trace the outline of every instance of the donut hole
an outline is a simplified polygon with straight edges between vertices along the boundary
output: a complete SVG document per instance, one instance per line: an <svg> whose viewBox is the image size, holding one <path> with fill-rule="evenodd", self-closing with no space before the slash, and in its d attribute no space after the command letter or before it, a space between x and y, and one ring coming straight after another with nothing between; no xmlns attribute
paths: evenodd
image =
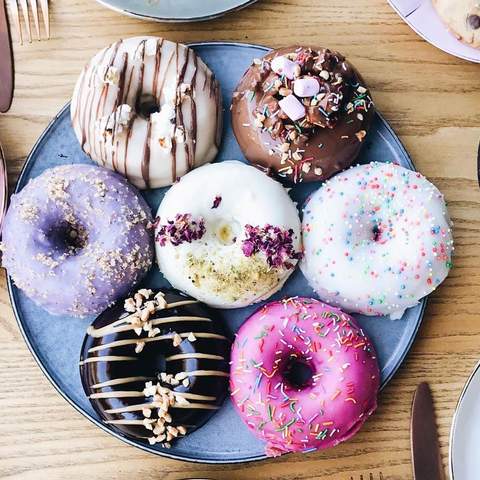
<svg viewBox="0 0 480 480"><path fill-rule="evenodd" d="M283 378L288 385L296 389L302 390L312 385L314 373L314 369L309 361L292 353L286 361L282 373Z"/></svg>
<svg viewBox="0 0 480 480"><path fill-rule="evenodd" d="M56 250L71 255L75 255L85 248L88 242L88 234L86 229L80 224L75 224L65 221L53 226L46 234L47 242Z"/></svg>
<svg viewBox="0 0 480 480"><path fill-rule="evenodd" d="M382 234L382 231L379 225L377 224L375 224L372 229L373 241L375 242L379 242L381 238Z"/></svg>
<svg viewBox="0 0 480 480"><path fill-rule="evenodd" d="M224 245L231 245L235 243L241 230L240 225L233 221L229 221L219 220L215 225L214 229L216 237L219 242Z"/></svg>
<svg viewBox="0 0 480 480"><path fill-rule="evenodd" d="M148 120L152 114L160 112L160 106L157 101L157 100L153 95L149 94L145 94L140 96L137 102L136 109L137 113L142 117Z"/></svg>

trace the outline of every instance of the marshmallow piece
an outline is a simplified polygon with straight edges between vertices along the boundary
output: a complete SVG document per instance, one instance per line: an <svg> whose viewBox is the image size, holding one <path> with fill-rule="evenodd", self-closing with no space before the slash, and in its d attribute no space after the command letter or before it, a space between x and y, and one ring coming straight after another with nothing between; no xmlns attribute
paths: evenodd
<svg viewBox="0 0 480 480"><path fill-rule="evenodd" d="M293 79L295 70L297 64L284 56L276 56L271 62L271 69L276 73L280 75L285 75L289 79Z"/></svg>
<svg viewBox="0 0 480 480"><path fill-rule="evenodd" d="M320 86L317 80L311 77L298 78L300 79L295 80L294 85L294 92L296 96L303 97L312 97L319 93Z"/></svg>
<svg viewBox="0 0 480 480"><path fill-rule="evenodd" d="M293 121L296 121L306 116L305 106L292 94L291 94L279 101L279 105L283 112Z"/></svg>

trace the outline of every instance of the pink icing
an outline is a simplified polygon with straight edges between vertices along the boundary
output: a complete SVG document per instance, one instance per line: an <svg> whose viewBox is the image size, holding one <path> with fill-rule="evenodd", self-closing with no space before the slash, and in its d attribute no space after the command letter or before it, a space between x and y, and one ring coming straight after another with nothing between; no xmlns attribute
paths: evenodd
<svg viewBox="0 0 480 480"><path fill-rule="evenodd" d="M267 304L252 315L239 329L232 351L231 364L231 393L234 404L243 420L255 435L267 442L266 454L273 457L288 452L305 451L330 448L352 437L376 409L380 375L375 351L371 343L352 317L338 309L309 298L294 297ZM293 364L308 365L311 374L302 386L294 385L287 375Z"/></svg>

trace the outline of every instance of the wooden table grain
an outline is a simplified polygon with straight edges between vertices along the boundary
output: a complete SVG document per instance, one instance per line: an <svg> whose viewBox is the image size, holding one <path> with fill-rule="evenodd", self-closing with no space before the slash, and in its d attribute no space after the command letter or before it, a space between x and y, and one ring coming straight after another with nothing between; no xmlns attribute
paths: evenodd
<svg viewBox="0 0 480 480"><path fill-rule="evenodd" d="M263 0L243 11L210 22L195 24L157 24L130 19L103 8L92 0L51 0L52 39L21 46L15 42L16 88L13 106L8 114L0 116L0 140L5 150L12 187L32 145L52 118L69 99L76 79L84 63L101 48L118 38L150 33L183 42L215 40L252 42L275 47L290 44L311 44L335 48L347 55L358 67L371 87L378 107L400 136L418 168L445 193L455 225L456 256L454 268L446 281L430 298L425 318L417 339L402 368L381 395L378 412L353 440L328 452L297 455L245 465L215 466L188 463L158 458L126 445L98 429L63 400L43 375L31 356L19 332L10 306L4 276L0 283L0 479L162 479L171 480L192 477L239 480L296 479L349 480L369 479L407 480L412 478L409 445L409 415L412 393L422 379L431 382L436 404L444 466L448 460L448 438L452 415L463 384L480 355L479 289L480 193L476 178L476 154L480 133L480 66L454 58L427 44L405 25L384 0Z"/></svg>

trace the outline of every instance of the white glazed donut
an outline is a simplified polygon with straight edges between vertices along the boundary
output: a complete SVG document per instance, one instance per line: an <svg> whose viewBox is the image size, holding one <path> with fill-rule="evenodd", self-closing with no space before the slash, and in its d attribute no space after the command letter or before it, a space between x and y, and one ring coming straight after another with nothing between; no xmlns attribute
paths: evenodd
<svg viewBox="0 0 480 480"><path fill-rule="evenodd" d="M71 107L71 116L76 135L84 151L96 162L121 173L139 188L155 188L169 185L193 168L212 161L217 153L221 135L221 97L219 85L213 74L193 50L183 45L156 37L136 37L118 41L99 52L84 68L74 90Z"/></svg>
<svg viewBox="0 0 480 480"><path fill-rule="evenodd" d="M419 300L433 291L447 276L452 264L453 242L451 224L443 196L436 187L420 174L394 164L375 162L354 167L334 177L317 190L305 204L302 228L304 247L304 257L300 266L309 283L323 301L350 311L370 315L389 315L393 319L400 318L406 309L417 304Z"/></svg>
<svg viewBox="0 0 480 480"><path fill-rule="evenodd" d="M203 302L218 308L232 308L243 307L267 298L280 289L292 272L300 257L301 246L300 223L297 209L282 185L255 168L237 161L227 161L201 167L187 174L167 192L157 212L156 238L156 249L158 265L165 278L176 288L185 292Z"/></svg>

